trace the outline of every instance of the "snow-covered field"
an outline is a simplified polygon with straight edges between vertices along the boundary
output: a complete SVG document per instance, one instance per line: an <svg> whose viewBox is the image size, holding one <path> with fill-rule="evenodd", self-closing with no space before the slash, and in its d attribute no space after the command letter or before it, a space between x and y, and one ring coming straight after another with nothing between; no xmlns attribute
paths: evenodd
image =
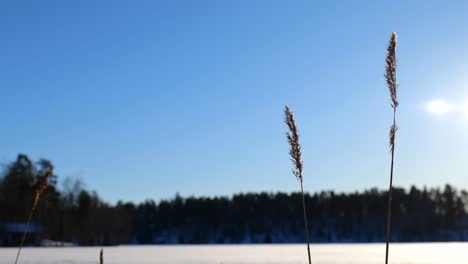
<svg viewBox="0 0 468 264"><path fill-rule="evenodd" d="M186 264L256 263L260 264L273 263L307 263L306 247L302 245L225 245L221 246L136 246L104 247L105 264L122 263L141 264L145 263ZM468 264L468 243L431 243L419 244L392 244L390 250L391 254L390 263L395 264ZM383 263L385 244L330 244L328 245L312 245L311 250L313 264L358 264ZM98 263L100 247L77 247L75 248L25 248L20 259L20 263L27 264L55 264L68 263L72 264ZM16 248L0 248L0 264L10 264L14 262Z"/></svg>

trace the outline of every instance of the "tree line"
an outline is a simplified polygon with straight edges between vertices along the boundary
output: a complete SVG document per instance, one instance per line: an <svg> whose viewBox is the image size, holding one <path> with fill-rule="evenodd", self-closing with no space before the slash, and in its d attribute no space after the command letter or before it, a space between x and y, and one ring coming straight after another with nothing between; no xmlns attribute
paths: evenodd
<svg viewBox="0 0 468 264"><path fill-rule="evenodd" d="M114 205L104 202L97 193L86 189L79 181L66 180L63 188L57 188L58 175L53 175L31 222L43 226L43 239L70 242L82 245L155 244L254 243L298 243L304 241L304 228L300 193L247 193L235 194L229 197L182 197L178 194L173 199L157 201L149 200L139 203L119 201ZM447 184L442 188L393 188L392 237L394 241L408 242L425 241L468 241L468 192ZM306 206L309 216L310 235L312 242L328 243L333 242L381 242L385 240L385 216L387 192L373 188L362 192L340 193L325 191L305 195ZM43 159L33 163L26 155L20 154L17 159L6 166L0 179L0 224L26 222L31 205L39 172L51 162ZM17 246L14 244L4 244L4 246Z"/></svg>

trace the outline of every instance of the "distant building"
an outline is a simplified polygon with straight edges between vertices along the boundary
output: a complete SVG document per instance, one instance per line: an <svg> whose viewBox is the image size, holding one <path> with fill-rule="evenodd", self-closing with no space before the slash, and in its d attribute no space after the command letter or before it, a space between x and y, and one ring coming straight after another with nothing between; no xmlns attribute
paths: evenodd
<svg viewBox="0 0 468 264"><path fill-rule="evenodd" d="M28 246L39 246L43 237L44 232L42 226L34 223L30 223L27 227L27 223L21 222L12 223L0 224L0 246L18 246L20 242L25 231L27 230L28 233L24 242L24 245Z"/></svg>

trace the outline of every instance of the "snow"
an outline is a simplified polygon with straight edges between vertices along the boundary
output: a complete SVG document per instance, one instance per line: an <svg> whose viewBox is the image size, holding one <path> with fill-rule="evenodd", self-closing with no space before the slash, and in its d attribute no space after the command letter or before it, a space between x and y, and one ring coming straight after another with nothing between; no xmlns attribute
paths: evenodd
<svg viewBox="0 0 468 264"><path fill-rule="evenodd" d="M104 247L104 264L145 264L149 263L182 264L233 264L300 263L307 263L306 245L217 245L185 246L134 246ZM468 243L424 243L405 244L392 244L390 248L390 263L395 264L466 264L468 257ZM384 262L385 244L323 244L311 246L312 263L317 264L367 264ZM66 247L64 248L24 248L20 260L21 264L85 264L98 263L100 247ZM0 264L11 264L14 260L17 250L13 248L0 248Z"/></svg>

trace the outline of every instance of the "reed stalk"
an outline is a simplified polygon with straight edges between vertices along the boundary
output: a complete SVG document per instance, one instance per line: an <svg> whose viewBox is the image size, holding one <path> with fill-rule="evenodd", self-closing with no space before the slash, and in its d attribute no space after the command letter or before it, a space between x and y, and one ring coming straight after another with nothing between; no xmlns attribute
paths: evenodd
<svg viewBox="0 0 468 264"><path fill-rule="evenodd" d="M39 177L39 180L35 191L33 203L31 211L30 211L26 226L21 239L15 262L15 264L17 264L21 253L24 242L26 238L32 217L35 210L37 206L42 193L44 192L47 187L48 181L49 176L51 176L53 172L53 167L51 164L50 167L45 171L43 175Z"/></svg>
<svg viewBox="0 0 468 264"><path fill-rule="evenodd" d="M396 56L395 51L397 43L397 36L395 32L393 32L390 38L387 51L385 74L386 81L390 94L391 102L391 106L393 110L393 123L390 128L389 137L389 145L391 154L390 177L387 205L387 212L386 235L386 247L385 264L388 264L389 248L391 233L392 190L393 190L392 183L393 185L394 163L395 141L396 134L398 127L396 124L396 110L399 104L397 98L397 94L398 86L396 78Z"/></svg>
<svg viewBox="0 0 468 264"><path fill-rule="evenodd" d="M294 168L291 170L296 177L300 183L302 200L303 211L305 227L305 231L307 247L308 258L309 264L311 264L311 259L309 241L309 232L307 215L306 210L304 194L303 187L303 173L302 175L303 168L303 164L301 158L301 147L299 141L299 133L295 121L294 114L287 105L285 108L285 122L288 126L289 132L287 132L287 137L290 147L290 151L289 151Z"/></svg>
<svg viewBox="0 0 468 264"><path fill-rule="evenodd" d="M103 250L101 247L100 254L100 262L98 263L103 264L104 264Z"/></svg>

